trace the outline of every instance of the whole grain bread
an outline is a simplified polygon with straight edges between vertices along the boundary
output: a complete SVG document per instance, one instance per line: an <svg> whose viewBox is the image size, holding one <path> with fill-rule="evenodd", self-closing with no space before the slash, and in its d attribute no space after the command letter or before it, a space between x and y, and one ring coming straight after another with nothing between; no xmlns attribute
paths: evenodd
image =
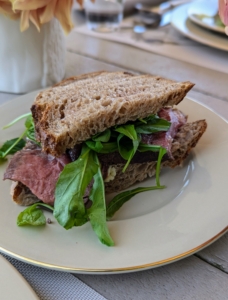
<svg viewBox="0 0 228 300"><path fill-rule="evenodd" d="M47 90L39 93L31 109L35 124L36 133L36 137L42 146L42 150L55 156L60 155L75 145L88 139L95 134L117 124L123 124L130 120L133 121L139 118L144 118L151 114L157 113L160 108L164 106L172 106L179 103L193 86L192 82L177 82L154 76L148 74L144 75L136 75L126 72L109 72L101 71L70 78Z"/></svg>
<svg viewBox="0 0 228 300"><path fill-rule="evenodd" d="M188 123L182 126L175 137L172 144L172 155L174 159L166 161L161 164L161 168L165 167L169 167L173 168L182 164L182 163L189 153L193 147L195 147L197 143L205 131L206 130L207 124L205 120L201 120L192 123ZM138 182L142 181L148 177L154 176L156 169L156 162L154 161L144 163L131 163L128 167L124 174L122 171L124 164L110 165L116 170L116 174L115 179L109 182L105 182L105 192L107 193L118 192L127 188ZM26 206L40 201L37 197L33 195L29 189L20 183L18 182L12 184L11 193L13 199L17 204Z"/></svg>

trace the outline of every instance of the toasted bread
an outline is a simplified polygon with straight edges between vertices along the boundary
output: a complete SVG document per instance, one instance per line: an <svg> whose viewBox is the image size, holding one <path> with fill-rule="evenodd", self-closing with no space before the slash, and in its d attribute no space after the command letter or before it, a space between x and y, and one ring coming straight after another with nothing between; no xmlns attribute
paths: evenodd
<svg viewBox="0 0 228 300"><path fill-rule="evenodd" d="M70 78L49 89L38 94L31 109L35 124L37 139L42 144L42 150L55 156L59 156L67 150L73 148L75 144L78 144L88 139L95 134L115 125L126 123L128 121L134 121L139 118L143 118L158 112L159 109L165 106L172 106L179 103L193 86L192 82L177 82L165 79L157 76L148 75L136 75L126 72L98 72Z"/></svg>

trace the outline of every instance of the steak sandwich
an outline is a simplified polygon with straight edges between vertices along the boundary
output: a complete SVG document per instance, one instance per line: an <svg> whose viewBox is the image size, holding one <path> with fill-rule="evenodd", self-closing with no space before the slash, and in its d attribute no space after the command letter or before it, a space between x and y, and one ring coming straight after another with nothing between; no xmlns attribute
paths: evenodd
<svg viewBox="0 0 228 300"><path fill-rule="evenodd" d="M14 201L21 205L29 205L41 201L53 206L59 201L61 209L54 207L54 214L57 219L64 208L63 198L70 197L68 215L74 216L74 220L69 221L69 216L63 226L68 229L75 225L82 225L85 220L92 219L91 215L85 218L87 201L91 202L88 211L96 204L95 190L105 190L105 193L119 192L146 178L156 174L157 185L160 185L158 177L161 167L175 167L181 165L191 150L195 146L206 129L207 125L205 120L198 120L189 124L185 114L177 109L176 105L182 101L188 92L194 85L190 82L176 82L156 76L146 75L136 75L126 72L108 72L102 71L70 78L63 81L53 87L38 94L31 108L35 131L36 142L28 141L23 149L13 156L3 178L13 180L11 194ZM81 207L84 200L85 208Z"/></svg>

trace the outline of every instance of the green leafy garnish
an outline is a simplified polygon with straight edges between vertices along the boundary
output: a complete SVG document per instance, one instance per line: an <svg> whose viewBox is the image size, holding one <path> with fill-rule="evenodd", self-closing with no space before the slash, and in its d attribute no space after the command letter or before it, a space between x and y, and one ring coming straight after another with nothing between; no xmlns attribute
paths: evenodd
<svg viewBox="0 0 228 300"><path fill-rule="evenodd" d="M128 201L134 196L139 193L140 193L148 191L160 189L164 189L166 187L164 186L153 186L151 187L141 187L131 190L125 191L117 195L111 200L107 206L106 211L106 219L109 220L110 220L117 211Z"/></svg>
<svg viewBox="0 0 228 300"><path fill-rule="evenodd" d="M24 114L15 119L8 124L3 127L3 129L6 129L10 127L19 121L32 115L30 114L32 113L28 113Z"/></svg>
<svg viewBox="0 0 228 300"><path fill-rule="evenodd" d="M139 139L133 140L131 140L127 137L122 134L120 134L117 141L118 143L118 150L121 156L127 161L122 171L125 172L130 163L138 148L139 143Z"/></svg>
<svg viewBox="0 0 228 300"><path fill-rule="evenodd" d="M108 142L111 136L111 131L112 130L108 129L106 130L101 133L99 133L93 136L92 139L93 141L98 142L96 141L104 142Z"/></svg>
<svg viewBox="0 0 228 300"><path fill-rule="evenodd" d="M9 140L4 143L0 149L0 158L4 158L7 155L11 155L22 149L25 145L25 141L19 138L16 138Z"/></svg>
<svg viewBox="0 0 228 300"><path fill-rule="evenodd" d="M118 150L118 146L117 142L110 142L106 143L103 143L102 146L103 146L99 153L110 153L114 152Z"/></svg>
<svg viewBox="0 0 228 300"><path fill-rule="evenodd" d="M20 226L24 226L28 225L37 226L45 225L46 223L46 219L44 215L42 210L38 207L42 206L52 210L54 209L49 205L42 203L36 203L28 207L18 215L17 221L17 225Z"/></svg>
<svg viewBox="0 0 228 300"><path fill-rule="evenodd" d="M98 171L95 175L94 177L94 181L92 189L89 197L90 199L93 203L91 207L87 211L88 216L90 220L91 225L94 231L102 243L108 246L113 246L114 244L109 232L106 221L106 213L105 192L104 183L102 175L100 166L99 166ZM95 154L95 162L99 165L100 165L97 157Z"/></svg>
<svg viewBox="0 0 228 300"><path fill-rule="evenodd" d="M33 142L37 143L36 139L35 138L35 128L33 119L31 114L29 115L28 116L25 122L25 126L27 129L26 133L26 137L33 141Z"/></svg>
<svg viewBox="0 0 228 300"><path fill-rule="evenodd" d="M163 131L167 131L168 130L170 126L170 122L167 121L167 120L155 118L151 121L149 121L145 124L137 125L135 126L137 134L138 133L149 134Z"/></svg>
<svg viewBox="0 0 228 300"><path fill-rule="evenodd" d="M106 212L106 216L107 220L110 220L117 210L118 211L122 206L122 205L128 201L134 196L139 193L152 190L160 189L164 189L166 187L160 185L160 179L159 175L160 171L161 163L163 156L167 153L166 149L160 146L155 146L156 148L159 147L159 154L156 167L156 186L148 187L142 187L127 191L121 193L114 197L108 205L107 208ZM151 146L150 150L154 151Z"/></svg>
<svg viewBox="0 0 228 300"><path fill-rule="evenodd" d="M20 137L16 138L15 138L4 143L2 147L0 149L0 162L4 161L7 155L11 155L22 149L25 145L25 141L24 138L26 137L33 141L37 143L37 142L35 138L35 133L34 122L31 113L27 113L17 118L2 128L6 129L10 127L16 123L24 118L26 118L25 125L26 129L25 130L21 135Z"/></svg>
<svg viewBox="0 0 228 300"><path fill-rule="evenodd" d="M137 151L143 152L144 151L159 151L160 146L147 145L140 143L141 138L140 134L149 134L157 132L166 131L169 129L171 123L164 119L159 118L157 115L151 115L143 119L139 119L133 123L129 123L124 125L118 125L104 131L104 132L97 134L90 139L85 142L88 147L92 150L98 153L109 153L113 152L118 151L124 160L126 160L126 163L122 171L125 172L136 152Z"/></svg>
<svg viewBox="0 0 228 300"><path fill-rule="evenodd" d="M139 152L146 152L148 151L159 152L159 151L161 147L162 146L156 145L146 144L140 143L138 149Z"/></svg>
<svg viewBox="0 0 228 300"><path fill-rule="evenodd" d="M123 169L123 173L126 170L137 150L139 143L140 138L139 137L135 129L134 125L124 125L116 128L115 131L119 132L120 134L117 139L118 146L118 150L121 156L127 161Z"/></svg>
<svg viewBox="0 0 228 300"><path fill-rule="evenodd" d="M159 154L156 167L156 183L158 187L162 186L160 184L160 170L161 162L163 157L167 152L167 150L165 148L161 147L160 146Z"/></svg>
<svg viewBox="0 0 228 300"><path fill-rule="evenodd" d="M132 125L127 125L119 126L114 130L116 131L127 137L132 140L137 140L137 131L136 133L134 125L130 124Z"/></svg>
<svg viewBox="0 0 228 300"><path fill-rule="evenodd" d="M21 135L20 137L10 140L3 144L3 145L0 149L0 158L3 159L8 155L13 154L22 149L24 147L20 147L26 144L25 143L23 139L27 131L26 129Z"/></svg>
<svg viewBox="0 0 228 300"><path fill-rule="evenodd" d="M98 153L100 153L102 151L103 147L102 143L99 141L97 141L89 140L85 142L88 147L92 150Z"/></svg>
<svg viewBox="0 0 228 300"><path fill-rule="evenodd" d="M98 166L94 159L94 152L89 149L88 147L84 146L82 150L82 153L79 158L75 161L66 165L60 175L56 186L55 193L54 216L61 226L62 226L66 229L70 229L75 225L81 225L85 223L87 219L83 198L86 188L87 187L98 170Z"/></svg>

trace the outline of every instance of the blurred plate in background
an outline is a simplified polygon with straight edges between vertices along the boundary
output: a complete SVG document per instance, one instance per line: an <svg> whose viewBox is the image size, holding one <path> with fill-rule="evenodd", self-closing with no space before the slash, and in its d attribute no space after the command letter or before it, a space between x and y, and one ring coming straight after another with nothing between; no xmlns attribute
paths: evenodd
<svg viewBox="0 0 228 300"><path fill-rule="evenodd" d="M172 14L171 23L172 26L181 33L189 38L198 42L202 44L216 48L222 50L228 51L228 40L227 36L215 33L215 32L207 30L206 29L195 24L188 18L188 11L190 7L191 4L185 4L187 5L180 6L175 9Z"/></svg>
<svg viewBox="0 0 228 300"><path fill-rule="evenodd" d="M225 34L224 26L222 23L218 14L218 1L216 0L198 0L200 1L195 1L189 5L188 14L189 19L193 22L207 29L208 29L212 30L216 32Z"/></svg>

